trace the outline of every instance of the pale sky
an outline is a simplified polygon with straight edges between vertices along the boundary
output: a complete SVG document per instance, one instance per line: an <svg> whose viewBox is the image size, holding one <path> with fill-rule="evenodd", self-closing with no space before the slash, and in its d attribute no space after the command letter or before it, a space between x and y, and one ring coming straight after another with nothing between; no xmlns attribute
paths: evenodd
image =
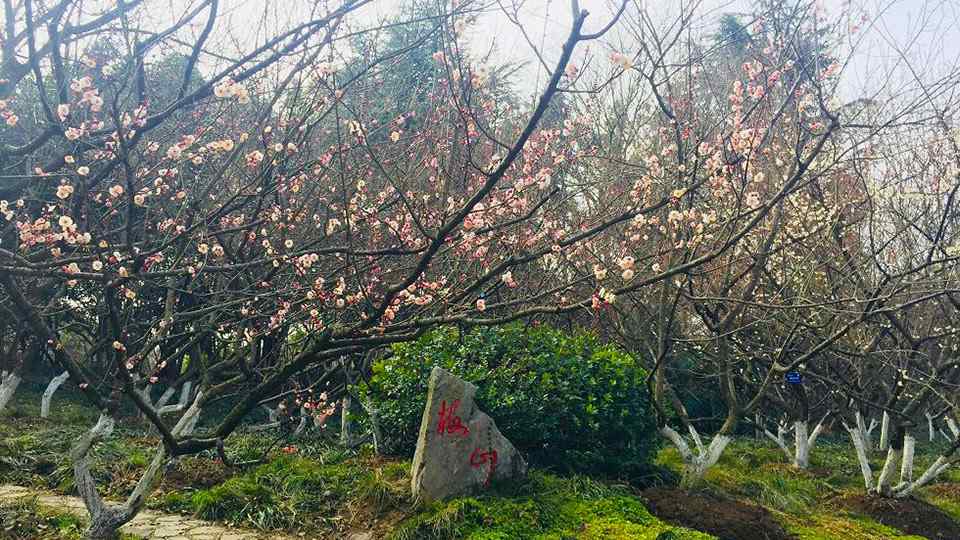
<svg viewBox="0 0 960 540"><path fill-rule="evenodd" d="M872 21L849 39L856 50L847 69L841 93L845 101L853 100L886 85L894 92L912 76L898 50L903 52L924 79L931 80L953 71L960 62L960 0L820 0L820 4L830 20L850 5L859 12L865 12ZM545 77L522 31L499 9L517 10L526 34L543 53L548 63L554 64L571 22L570 0L490 0L492 8L468 32L475 53L480 54L494 46L496 62L527 62L527 68L519 74L524 80L521 86L533 89L536 80ZM266 24L287 24L307 19L310 7L325 3L312 0L224 0L218 27L219 48L226 51L262 40ZM721 15L728 12L747 12L751 0L699 0L698 16L693 22L694 31L704 35L712 34ZM596 30L610 20L615 0L579 0L580 7L591 12L585 31ZM354 24L371 25L396 9L401 0L378 0L354 15ZM198 0L147 0L151 17L163 18L182 13ZM644 4L656 16L666 21L681 6L689 6L692 0L631 0L631 5ZM613 47L629 55L637 49L623 33L611 32L604 43L593 43L589 52L606 54ZM190 32L199 33L205 20L201 16ZM587 50L584 46L578 51L581 56ZM339 5L339 1L330 0L329 5Z"/></svg>

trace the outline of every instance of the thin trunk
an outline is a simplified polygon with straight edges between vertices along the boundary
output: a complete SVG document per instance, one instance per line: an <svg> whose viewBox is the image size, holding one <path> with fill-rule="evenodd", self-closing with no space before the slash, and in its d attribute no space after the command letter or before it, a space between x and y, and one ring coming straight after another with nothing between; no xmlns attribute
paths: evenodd
<svg viewBox="0 0 960 540"><path fill-rule="evenodd" d="M867 445L868 450L871 446L872 437L872 433L878 424L877 420L875 418L871 418L869 427L867 427L865 432L866 436L865 438L867 443L871 443Z"/></svg>
<svg viewBox="0 0 960 540"><path fill-rule="evenodd" d="M928 413L925 414L927 421L929 438L929 442L932 443L935 441L935 437L936 435L933 420L934 416Z"/></svg>
<svg viewBox="0 0 960 540"><path fill-rule="evenodd" d="M884 451L888 449L890 444L890 417L888 411L883 411L882 416L880 438L878 448L880 451Z"/></svg>
<svg viewBox="0 0 960 540"><path fill-rule="evenodd" d="M847 429L849 433L856 452L866 490L870 491L873 486L872 470L870 466L867 450L867 442L865 441L864 434L861 430L863 423L859 413L857 413L858 427L851 427L844 425Z"/></svg>
<svg viewBox="0 0 960 540"><path fill-rule="evenodd" d="M22 379L19 373L14 371L15 372L7 372L0 383L0 411L4 410L12 399Z"/></svg>
<svg viewBox="0 0 960 540"><path fill-rule="evenodd" d="M913 481L913 474L915 447L915 438L907 433L904 438L904 445L900 476L900 484L907 484Z"/></svg>
<svg viewBox="0 0 960 540"><path fill-rule="evenodd" d="M946 423L951 433L953 434L954 438L960 437L960 427L958 427L957 423L953 418L948 415L946 418Z"/></svg>
<svg viewBox="0 0 960 540"><path fill-rule="evenodd" d="M799 420L794 423L795 441L795 448L794 467L801 469L805 469L809 467L809 458L810 450L809 445L810 441L808 433L808 424L806 420L801 421Z"/></svg>
<svg viewBox="0 0 960 540"><path fill-rule="evenodd" d="M871 432L875 423L871 422L871 427L868 429L861 413L858 410L855 414L855 420L856 424L855 426L857 434L861 441L867 449L871 448Z"/></svg>
<svg viewBox="0 0 960 540"><path fill-rule="evenodd" d="M893 478L902 458L903 449L891 446L887 451L887 455L879 476L877 480L876 493L883 496L887 496L891 495Z"/></svg>
<svg viewBox="0 0 960 540"><path fill-rule="evenodd" d="M786 437L786 433L790 431L787 425L783 419L778 425L777 435L777 439L784 441Z"/></svg>
<svg viewBox="0 0 960 540"><path fill-rule="evenodd" d="M352 433L352 420L350 417L352 406L352 401L349 393L345 393L342 399L341 414L341 420L340 443L345 446L350 446L353 440Z"/></svg>
<svg viewBox="0 0 960 540"><path fill-rule="evenodd" d="M41 403L41 418L49 418L51 402L54 394L66 381L69 377L69 371L64 371L59 375L51 379L42 396Z"/></svg>
<svg viewBox="0 0 960 540"><path fill-rule="evenodd" d="M163 410L164 408L176 392L175 386L169 386L164 392L155 404L154 407L159 411Z"/></svg>
<svg viewBox="0 0 960 540"><path fill-rule="evenodd" d="M383 439L383 435L380 426L379 415L375 406L370 403L367 409L371 424L375 454L380 455L382 449Z"/></svg>
<svg viewBox="0 0 960 540"><path fill-rule="evenodd" d="M942 473L949 468L953 461L950 458L941 455L916 481L898 487L893 496L900 498L908 496L918 488L928 484L938 477Z"/></svg>
<svg viewBox="0 0 960 540"><path fill-rule="evenodd" d="M897 469L902 469L901 463L903 458L904 446L907 434L903 425L897 425L893 440L889 442L886 458L882 469L877 480L876 493L882 496L891 496L893 489L893 482Z"/></svg>
<svg viewBox="0 0 960 540"><path fill-rule="evenodd" d="M779 447L786 457L787 461L792 461L793 457L791 454L789 449L783 436L783 429L778 429L777 436L765 428L763 431L765 435Z"/></svg>
<svg viewBox="0 0 960 540"><path fill-rule="evenodd" d="M177 403L170 405L161 404L161 402L165 403L162 396L161 399L157 404L158 414L165 414L183 411L188 406L192 387L192 381L186 381L183 385L181 389L179 400ZM168 396L168 393L172 396L176 392L176 388L168 388L164 395ZM170 399L167 397L167 401Z"/></svg>

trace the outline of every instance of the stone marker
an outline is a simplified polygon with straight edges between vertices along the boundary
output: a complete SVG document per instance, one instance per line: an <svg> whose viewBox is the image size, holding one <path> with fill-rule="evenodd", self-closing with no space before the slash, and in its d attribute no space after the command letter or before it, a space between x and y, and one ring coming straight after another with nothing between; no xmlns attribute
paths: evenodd
<svg viewBox="0 0 960 540"><path fill-rule="evenodd" d="M438 367L434 367L430 375L428 393L411 471L413 497L426 501L431 501L488 487L492 482L524 475L526 471L526 464L515 448L500 432L491 418L475 406L474 399L477 387Z"/></svg>

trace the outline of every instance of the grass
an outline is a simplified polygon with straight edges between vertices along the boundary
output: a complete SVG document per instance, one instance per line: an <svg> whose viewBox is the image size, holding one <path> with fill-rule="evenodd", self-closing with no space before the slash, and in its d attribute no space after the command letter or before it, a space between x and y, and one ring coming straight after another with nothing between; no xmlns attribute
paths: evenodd
<svg viewBox="0 0 960 540"><path fill-rule="evenodd" d="M396 465L380 463L368 457L324 461L292 456L278 456L269 462L232 477L213 487L194 491L181 491L169 493L158 507L168 510L191 513L208 520L217 520L260 529L298 529L302 523L308 521L318 529L330 529L343 519L343 511L361 502L376 515L394 507L405 499L403 485L406 481L405 475L396 475Z"/></svg>
<svg viewBox="0 0 960 540"><path fill-rule="evenodd" d="M72 516L51 513L49 510L38 507L35 500L25 499L19 499L15 501L0 501L0 540L63 539L80 539L83 528L82 521Z"/></svg>
<svg viewBox="0 0 960 540"><path fill-rule="evenodd" d="M57 512L48 508L38 506L35 499L18 499L13 501L0 501L0 540L79 540L86 525L85 521L73 515ZM134 540L134 536L120 535L119 540Z"/></svg>

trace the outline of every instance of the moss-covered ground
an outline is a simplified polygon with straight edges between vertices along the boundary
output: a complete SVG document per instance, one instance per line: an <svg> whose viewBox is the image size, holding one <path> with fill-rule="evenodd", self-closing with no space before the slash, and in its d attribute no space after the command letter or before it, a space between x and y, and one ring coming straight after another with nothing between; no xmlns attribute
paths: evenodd
<svg viewBox="0 0 960 540"><path fill-rule="evenodd" d="M229 466L210 453L178 459L147 503L150 508L253 528L287 531L310 538L341 538L350 531L374 531L374 538L411 539L555 539L673 539L706 540L714 536L664 522L646 509L641 487L579 476L560 476L534 470L525 481L498 486L481 494L425 505L416 505L409 499L409 462L373 456L369 449L343 450L334 443L336 433L323 433L290 443L267 433L241 433L230 438L226 444ZM763 506L794 537L807 540L836 539L869 540L918 538L884 525L837 502L863 491L857 462L847 441L839 439L817 445L809 472L790 468L781 452L765 441L741 440L732 445L698 488L712 495ZM52 420L38 419L39 394L25 390L0 417L0 483L22 485L68 494L75 492L67 456L70 444L95 420L95 412L65 397L57 400ZM126 495L150 459L157 440L136 418L122 421L114 436L96 448L94 471L108 498ZM77 538L83 523L22 503L0 505L0 539ZM960 521L960 470L951 470L938 484L920 491L919 496ZM679 471L679 458L672 449L662 449L657 465ZM922 443L917 468L929 463L934 449ZM879 468L881 456L877 453L874 465Z"/></svg>

